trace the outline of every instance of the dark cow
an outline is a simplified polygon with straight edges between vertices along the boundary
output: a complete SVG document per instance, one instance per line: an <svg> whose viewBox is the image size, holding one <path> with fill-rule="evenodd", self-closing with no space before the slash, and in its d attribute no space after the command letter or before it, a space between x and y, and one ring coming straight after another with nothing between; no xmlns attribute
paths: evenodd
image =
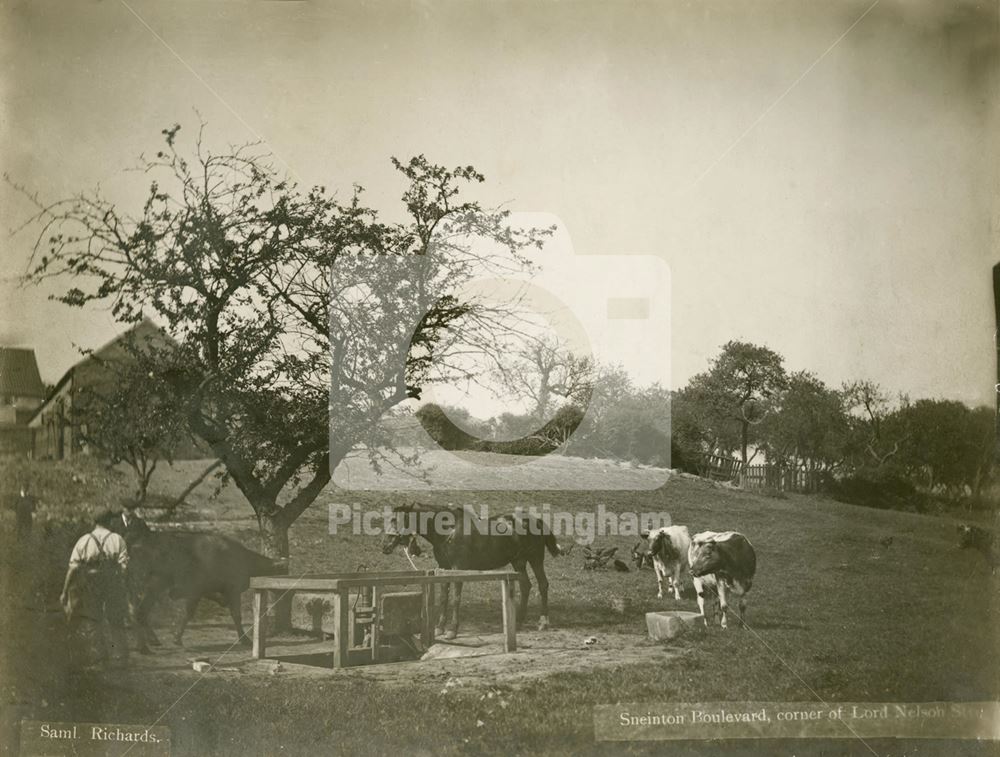
<svg viewBox="0 0 1000 757"><path fill-rule="evenodd" d="M995 535L987 530L973 525L963 524L957 527L959 535L959 544L961 548L972 548L982 553L990 566L991 572L995 575L1000 559L997 548Z"/></svg>
<svg viewBox="0 0 1000 757"><path fill-rule="evenodd" d="M545 553L556 556L564 553L543 521L525 516L496 515L489 518L485 527L471 521L473 511L464 508L452 509L414 503L394 507L394 517L387 522L382 547L382 552L389 555L398 545L405 545L412 553L416 534L431 543L436 561L441 568L459 570L494 570L510 565L518 574L519 594L515 620L519 625L525 619L531 583L527 573L527 565L531 566L537 582L540 597L541 611L538 628L544 631L548 626L548 581L544 567ZM449 640L457 636L463 583L456 581L454 602L450 603L450 584L443 584L438 634ZM449 605L451 609L450 625L445 633Z"/></svg>
<svg viewBox="0 0 1000 757"><path fill-rule="evenodd" d="M240 643L251 643L242 626L241 594L248 589L251 576L280 574L287 571L285 561L275 561L248 549L235 540L216 534L149 531L135 536L128 545L130 553L130 580L140 598L134 614L139 651L148 654L148 643L158 643L149 622L150 611L165 593L171 598L184 600L185 608L174 635L175 643L181 644L185 627L193 616L201 599L208 598L229 609Z"/></svg>
<svg viewBox="0 0 1000 757"><path fill-rule="evenodd" d="M756 556L752 546L745 536L734 531L722 532L705 531L697 534L691 540L688 557L700 611L707 627L708 621L705 611L704 589L714 590L718 597L721 615L721 628L727 628L727 591L734 591L739 597L739 616L743 623L746 606L745 596L751 587L756 568Z"/></svg>

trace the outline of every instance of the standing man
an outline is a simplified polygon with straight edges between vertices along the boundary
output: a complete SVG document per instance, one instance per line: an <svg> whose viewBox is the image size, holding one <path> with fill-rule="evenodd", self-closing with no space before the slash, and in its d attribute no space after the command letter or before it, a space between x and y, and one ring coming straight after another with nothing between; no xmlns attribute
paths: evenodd
<svg viewBox="0 0 1000 757"><path fill-rule="evenodd" d="M142 597L144 579L143 556L142 547L136 547L137 543L150 534L151 530L145 521L136 514L136 501L129 499L122 502L123 510L114 516L109 529L124 538L130 559L130 564L125 576L130 618L133 626L137 628L135 620ZM145 629L149 636L149 643L155 645L160 644L150 629ZM145 566L148 570L148 558Z"/></svg>
<svg viewBox="0 0 1000 757"><path fill-rule="evenodd" d="M27 483L22 483L19 490L19 494L14 504L16 516L16 535L19 542L27 538L32 530L33 520L37 502L36 498L29 493L29 488Z"/></svg>
<svg viewBox="0 0 1000 757"><path fill-rule="evenodd" d="M116 662L123 666L128 664L128 648L125 624L128 611L128 600L125 577L129 559L124 538L108 529L116 517L111 511L104 511L95 518L93 529L78 540L72 550L63 590L60 599L71 622L75 620L82 624L85 635L96 637L97 662ZM105 637L103 627L105 621L109 628L110 648Z"/></svg>
<svg viewBox="0 0 1000 757"><path fill-rule="evenodd" d="M130 500L123 502L123 510L115 515L109 529L124 537L127 545L132 545L133 541L137 541L150 532L148 525L136 512L136 504Z"/></svg>

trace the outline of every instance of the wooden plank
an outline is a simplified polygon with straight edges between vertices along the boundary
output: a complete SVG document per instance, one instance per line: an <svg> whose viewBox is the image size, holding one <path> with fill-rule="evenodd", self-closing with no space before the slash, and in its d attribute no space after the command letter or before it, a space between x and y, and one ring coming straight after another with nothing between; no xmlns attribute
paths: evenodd
<svg viewBox="0 0 1000 757"><path fill-rule="evenodd" d="M416 571L408 570L406 571L324 573L306 573L295 575L256 576L251 578L251 588L259 587L273 589L299 588L301 580L307 582L362 578L385 578L433 575L434 571L430 570L424 571ZM276 581L283 586L272 585Z"/></svg>
<svg viewBox="0 0 1000 757"><path fill-rule="evenodd" d="M264 591L259 590L255 590L253 594L253 623L252 654L255 659L264 659L266 652L266 605L264 599L266 595Z"/></svg>
<svg viewBox="0 0 1000 757"><path fill-rule="evenodd" d="M376 577L338 578L318 578L307 576L270 576L252 577L250 586L255 589L290 590L309 592L338 591L342 589L372 586L400 586L450 583L459 580L466 582L483 582L518 576L514 571L449 571L434 575L418 574Z"/></svg>
<svg viewBox="0 0 1000 757"><path fill-rule="evenodd" d="M517 576L514 572L500 574L460 573L454 575L420 576L407 579L393 578L363 579L337 579L330 583L333 588L352 588L364 586L393 586L439 584L454 582L459 579L463 582L485 582L494 581L509 576Z"/></svg>
<svg viewBox="0 0 1000 757"><path fill-rule="evenodd" d="M339 668L345 667L349 663L348 652L348 644L349 608L347 591L338 591L334 598L334 622L335 634L334 667Z"/></svg>
<svg viewBox="0 0 1000 757"><path fill-rule="evenodd" d="M502 594L502 611L504 638L504 652L508 653L516 651L516 615L513 592L514 586L514 579L510 578L504 578L500 583Z"/></svg>
<svg viewBox="0 0 1000 757"><path fill-rule="evenodd" d="M432 570L409 570L387 571L359 571L327 573L316 573L308 572L301 575L302 577L324 579L342 579L372 577L372 578L418 575L431 575L435 572Z"/></svg>
<svg viewBox="0 0 1000 757"><path fill-rule="evenodd" d="M370 627L371 661L374 663L378 662L378 657L377 652L380 639L379 634L381 622L380 591L379 587L373 587L372 592L373 621Z"/></svg>
<svg viewBox="0 0 1000 757"><path fill-rule="evenodd" d="M423 593L423 605L424 621L422 631L422 644L426 649L433 645L434 641L435 617L435 595L436 593L434 584L427 584L422 587Z"/></svg>
<svg viewBox="0 0 1000 757"><path fill-rule="evenodd" d="M449 577L451 582L455 581L456 577L461 578L471 577L469 580L480 577L485 580L507 577L517 578L519 574L515 571L511 570L471 570L449 569L437 568L430 572L435 576L445 576Z"/></svg>

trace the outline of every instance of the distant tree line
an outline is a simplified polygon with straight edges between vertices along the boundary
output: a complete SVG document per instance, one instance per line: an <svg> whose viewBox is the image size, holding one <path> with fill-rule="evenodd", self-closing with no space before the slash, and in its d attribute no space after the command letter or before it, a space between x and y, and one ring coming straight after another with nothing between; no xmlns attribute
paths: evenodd
<svg viewBox="0 0 1000 757"><path fill-rule="evenodd" d="M911 398L890 392L872 381L858 380L833 389L809 371L787 372L782 356L767 347L730 340L702 373L693 376L683 388L671 392L659 385L637 387L622 367L596 365L571 355L566 349L525 350L518 366L508 372L517 379L509 386L531 401L532 408L523 414L507 413L485 420L475 418L465 409L426 404L417 412L424 429L441 447L529 455L556 453L611 458L699 473L707 454L807 471L821 479L823 488L840 499L862 505L923 510L937 503L983 506L995 477L995 412L989 407L972 408L955 400Z"/></svg>

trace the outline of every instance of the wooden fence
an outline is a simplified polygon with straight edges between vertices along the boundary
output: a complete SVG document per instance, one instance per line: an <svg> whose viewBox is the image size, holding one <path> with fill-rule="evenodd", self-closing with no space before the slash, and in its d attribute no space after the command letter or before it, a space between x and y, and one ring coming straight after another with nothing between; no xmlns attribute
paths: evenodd
<svg viewBox="0 0 1000 757"><path fill-rule="evenodd" d="M704 454L700 472L701 476L709 479L723 481L737 481L742 465L742 461L729 457L712 454Z"/></svg>
<svg viewBox="0 0 1000 757"><path fill-rule="evenodd" d="M772 490L809 493L819 491L822 475L817 471L766 464L743 466L742 460L713 454L705 454L702 461L701 475L712 480L730 481L750 490L774 489Z"/></svg>
<svg viewBox="0 0 1000 757"><path fill-rule="evenodd" d="M803 469L764 464L747 466L745 470L741 472L741 487L748 489L772 489L780 491L788 491L810 493L818 491L820 487L820 476L819 472Z"/></svg>

